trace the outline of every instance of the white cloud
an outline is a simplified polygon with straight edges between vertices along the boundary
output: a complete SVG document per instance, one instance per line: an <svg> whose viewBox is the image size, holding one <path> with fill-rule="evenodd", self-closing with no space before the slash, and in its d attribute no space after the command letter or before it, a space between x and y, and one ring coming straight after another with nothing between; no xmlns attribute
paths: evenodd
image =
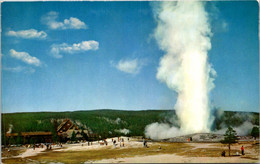
<svg viewBox="0 0 260 164"><path fill-rule="evenodd" d="M26 67L18 66L16 67L3 67L3 70L11 72L19 73L18 72L30 73L34 73L35 71L35 69Z"/></svg>
<svg viewBox="0 0 260 164"><path fill-rule="evenodd" d="M121 60L116 64L115 64L112 62L111 61L112 66L116 67L119 70L126 73L133 74L138 74L143 66L144 66L144 63L137 59L132 59L134 60Z"/></svg>
<svg viewBox="0 0 260 164"><path fill-rule="evenodd" d="M40 39L44 39L48 36L47 35L44 31L39 31L38 33L38 31L34 29L30 29L28 30L12 31L8 31L6 34L6 35L11 36L12 36L20 38L29 39L34 39L36 38Z"/></svg>
<svg viewBox="0 0 260 164"><path fill-rule="evenodd" d="M68 43L57 44L53 44L51 47L51 51L50 51L52 56L56 58L62 58L61 52L62 53L66 53L71 54L78 53L91 50L97 50L99 47L99 43L96 41L91 40L89 41L83 41L80 43L75 43L71 45L66 44Z"/></svg>
<svg viewBox="0 0 260 164"><path fill-rule="evenodd" d="M64 19L64 21L63 22L59 22L57 21L59 13L52 11L46 14L47 15L42 16L42 23L47 25L49 29L63 29L61 30L68 29L86 29L87 27L87 25L83 22L77 18L71 17L68 19Z"/></svg>
<svg viewBox="0 0 260 164"><path fill-rule="evenodd" d="M13 49L12 49L8 52L10 52L10 56L14 58L22 61L28 64L36 66L40 66L41 64L40 60L37 58L29 55L29 53L25 52L18 52Z"/></svg>

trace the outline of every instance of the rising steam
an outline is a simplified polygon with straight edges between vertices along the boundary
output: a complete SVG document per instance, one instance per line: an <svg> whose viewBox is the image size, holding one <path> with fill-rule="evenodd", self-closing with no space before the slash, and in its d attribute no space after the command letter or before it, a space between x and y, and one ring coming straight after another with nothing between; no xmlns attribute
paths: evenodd
<svg viewBox="0 0 260 164"><path fill-rule="evenodd" d="M209 132L211 126L209 122L210 112L210 108L209 93L214 87L213 81L216 73L208 62L207 52L211 49L211 45L210 38L212 35L209 22L208 21L208 15L205 9L205 2L191 1L179 2L162 2L153 6L155 19L156 19L158 24L155 30L155 37L159 46L165 53L165 54L160 60L158 71L156 76L158 80L166 83L168 87L178 93L177 101L175 105L176 113L180 122L180 129L174 131L175 128L166 127L167 131L172 130L172 137L181 134L204 132ZM149 129L155 129L159 130L162 126L153 124L147 126L146 131L146 135L150 138L152 133ZM158 128L150 128L156 126ZM165 129L161 129L161 133ZM166 136L170 136L168 132Z"/></svg>

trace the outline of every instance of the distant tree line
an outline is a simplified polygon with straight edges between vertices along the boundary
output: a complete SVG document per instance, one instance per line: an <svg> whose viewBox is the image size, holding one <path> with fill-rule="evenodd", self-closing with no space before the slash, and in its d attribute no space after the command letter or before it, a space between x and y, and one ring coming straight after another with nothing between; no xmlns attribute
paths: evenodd
<svg viewBox="0 0 260 164"><path fill-rule="evenodd" d="M57 136L56 131L58 124L57 120L68 118L74 121L80 122L79 128L82 129L87 128L92 131L96 138L102 138L100 139L123 135L132 136L144 136L144 130L146 126L152 123L156 122L167 123L172 124L172 118L177 118L174 110L156 110L134 111L108 110L94 110L92 111L86 111L64 112L48 112L26 113L20 113L2 114L2 128L1 126L2 143L6 143L7 140L4 134L9 130L11 124L12 126L12 133L31 132L41 131L46 132L51 131L53 140L58 142L62 140ZM255 113L235 112L226 111L220 116L215 118L215 129L220 129L222 124L235 127L241 125L243 122L248 121L255 125L259 125L259 113ZM16 140L10 138L8 142L13 143L19 143L22 141L19 136ZM124 128L130 130L128 134L121 133L117 130ZM31 141L27 141L28 143L39 142L33 139ZM85 140L89 139L83 133ZM256 130L251 134L256 134Z"/></svg>

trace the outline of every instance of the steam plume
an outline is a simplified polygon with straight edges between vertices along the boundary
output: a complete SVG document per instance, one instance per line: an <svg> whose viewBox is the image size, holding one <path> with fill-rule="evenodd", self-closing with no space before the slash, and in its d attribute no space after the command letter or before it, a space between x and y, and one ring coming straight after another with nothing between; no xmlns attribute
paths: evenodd
<svg viewBox="0 0 260 164"><path fill-rule="evenodd" d="M13 125L11 124L9 124L9 130L5 133L12 133Z"/></svg>
<svg viewBox="0 0 260 164"><path fill-rule="evenodd" d="M208 132L210 131L209 117L210 117L210 109L209 94L210 90L214 88L213 79L210 75L216 76L216 73L208 62L207 53L211 48L210 38L212 34L208 20L208 15L205 9L204 2L193 1L179 2L162 2L154 7L154 14L157 21L158 25L155 31L155 37L160 48L165 51L165 55L160 60L158 71L156 76L158 80L166 83L168 87L178 93L177 101L175 105L176 113L180 122L180 130L183 134L187 133Z"/></svg>
<svg viewBox="0 0 260 164"><path fill-rule="evenodd" d="M245 121L242 125L234 127L233 127L235 131L236 131L238 136L245 136L249 135L252 129L255 125L254 125L250 122L249 121ZM212 133L221 134L225 134L226 130L228 129L227 127L223 127L222 129L215 131ZM256 127L258 127L257 125Z"/></svg>

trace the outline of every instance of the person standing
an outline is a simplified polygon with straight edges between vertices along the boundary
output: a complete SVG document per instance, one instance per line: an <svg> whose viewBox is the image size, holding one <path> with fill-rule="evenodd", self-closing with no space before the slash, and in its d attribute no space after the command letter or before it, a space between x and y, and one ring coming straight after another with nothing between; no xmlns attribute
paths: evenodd
<svg viewBox="0 0 260 164"><path fill-rule="evenodd" d="M241 154L244 155L244 148L242 144L241 150Z"/></svg>
<svg viewBox="0 0 260 164"><path fill-rule="evenodd" d="M114 149L116 146L116 140L113 141Z"/></svg>
<svg viewBox="0 0 260 164"><path fill-rule="evenodd" d="M227 152L224 151L220 154L224 157L225 157L225 153Z"/></svg>

